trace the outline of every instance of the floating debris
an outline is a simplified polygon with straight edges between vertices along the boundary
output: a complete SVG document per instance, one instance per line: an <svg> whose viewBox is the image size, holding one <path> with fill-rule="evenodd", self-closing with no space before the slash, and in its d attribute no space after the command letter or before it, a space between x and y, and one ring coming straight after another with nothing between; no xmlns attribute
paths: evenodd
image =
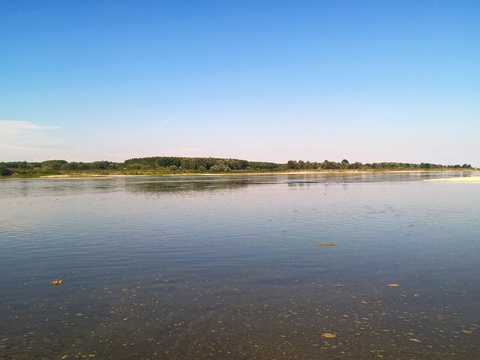
<svg viewBox="0 0 480 360"><path fill-rule="evenodd" d="M52 285L60 285L64 283L64 281L62 280L57 280L53 281L49 284Z"/></svg>
<svg viewBox="0 0 480 360"><path fill-rule="evenodd" d="M411 340L409 341L416 342L422 342L420 340L413 338L408 340Z"/></svg>
<svg viewBox="0 0 480 360"><path fill-rule="evenodd" d="M463 333L470 334L474 331L472 330L468 330L470 331L466 330L462 330Z"/></svg>
<svg viewBox="0 0 480 360"><path fill-rule="evenodd" d="M375 301L370 301L369 303L373 305L377 304L376 303Z"/></svg>
<svg viewBox="0 0 480 360"><path fill-rule="evenodd" d="M321 244L323 243L317 243L319 244L315 244L315 246L334 246L337 244L330 243Z"/></svg>
<svg viewBox="0 0 480 360"><path fill-rule="evenodd" d="M400 285L396 284L388 284L389 287L397 287Z"/></svg>
<svg viewBox="0 0 480 360"><path fill-rule="evenodd" d="M326 338L336 338L337 335L332 333L324 333L322 336Z"/></svg>

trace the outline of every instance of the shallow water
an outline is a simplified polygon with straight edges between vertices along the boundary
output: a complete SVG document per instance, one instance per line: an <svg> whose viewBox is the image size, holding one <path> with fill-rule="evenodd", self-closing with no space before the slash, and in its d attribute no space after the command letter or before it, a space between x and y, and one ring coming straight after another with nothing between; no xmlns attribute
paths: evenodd
<svg viewBox="0 0 480 360"><path fill-rule="evenodd" d="M199 177L34 180L0 181L0 359L60 358L131 359L376 359L475 359L479 350L480 300L479 234L480 192L479 184L420 182L423 178L468 176L472 173L406 173L283 175ZM61 286L48 285L53 280L64 280ZM324 338L325 333L336 334L336 338ZM328 243L336 246L315 246Z"/></svg>

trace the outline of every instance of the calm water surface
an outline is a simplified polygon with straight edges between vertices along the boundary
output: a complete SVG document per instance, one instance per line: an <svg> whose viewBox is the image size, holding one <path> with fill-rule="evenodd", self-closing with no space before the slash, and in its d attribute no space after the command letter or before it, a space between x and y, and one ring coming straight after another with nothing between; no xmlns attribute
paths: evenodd
<svg viewBox="0 0 480 360"><path fill-rule="evenodd" d="M420 182L429 177L471 176L471 173L411 173L280 175L249 176L35 180L0 181L0 359L8 359L318 359L478 359L480 339L480 184ZM65 281L57 287L48 284L55 280Z"/></svg>

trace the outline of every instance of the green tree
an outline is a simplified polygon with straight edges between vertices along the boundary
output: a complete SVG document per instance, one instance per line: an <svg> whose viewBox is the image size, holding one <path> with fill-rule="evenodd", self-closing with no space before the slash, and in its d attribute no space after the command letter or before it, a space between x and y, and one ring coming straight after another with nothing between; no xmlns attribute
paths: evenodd
<svg viewBox="0 0 480 360"><path fill-rule="evenodd" d="M0 165L0 176L8 176L12 174L12 172L4 166L2 165Z"/></svg>
<svg viewBox="0 0 480 360"><path fill-rule="evenodd" d="M289 160L287 163L287 168L290 169L298 169L299 166L298 165L297 161L293 160Z"/></svg>
<svg viewBox="0 0 480 360"><path fill-rule="evenodd" d="M362 163L360 162L356 162L352 164L349 164L348 168L351 169L361 169L362 167Z"/></svg>
<svg viewBox="0 0 480 360"><path fill-rule="evenodd" d="M41 164L42 169L47 170L60 170L61 166L68 163L67 161L63 160L50 160L46 161L43 161Z"/></svg>

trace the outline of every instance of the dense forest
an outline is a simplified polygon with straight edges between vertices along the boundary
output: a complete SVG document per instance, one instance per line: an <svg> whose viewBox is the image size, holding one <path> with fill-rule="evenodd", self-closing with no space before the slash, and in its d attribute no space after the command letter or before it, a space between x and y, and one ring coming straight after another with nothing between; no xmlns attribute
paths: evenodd
<svg viewBox="0 0 480 360"><path fill-rule="evenodd" d="M0 175L5 176L16 174L22 175L35 174L40 175L45 174L80 173L84 172L91 173L97 172L104 173L116 172L130 174L139 174L145 171L152 173L203 173L208 172L212 173L245 172L301 170L361 170L365 171L400 170L438 170L461 169L473 169L470 164L456 165L446 165L427 163L418 164L390 162L372 163L350 162L344 158L341 162L329 161L317 162L289 160L286 164L267 162L255 162L237 159L178 157L146 157L144 158L135 158L127 160L122 163L106 161L82 162L68 162L64 160L51 160L40 162L15 161L11 162L0 162Z"/></svg>

